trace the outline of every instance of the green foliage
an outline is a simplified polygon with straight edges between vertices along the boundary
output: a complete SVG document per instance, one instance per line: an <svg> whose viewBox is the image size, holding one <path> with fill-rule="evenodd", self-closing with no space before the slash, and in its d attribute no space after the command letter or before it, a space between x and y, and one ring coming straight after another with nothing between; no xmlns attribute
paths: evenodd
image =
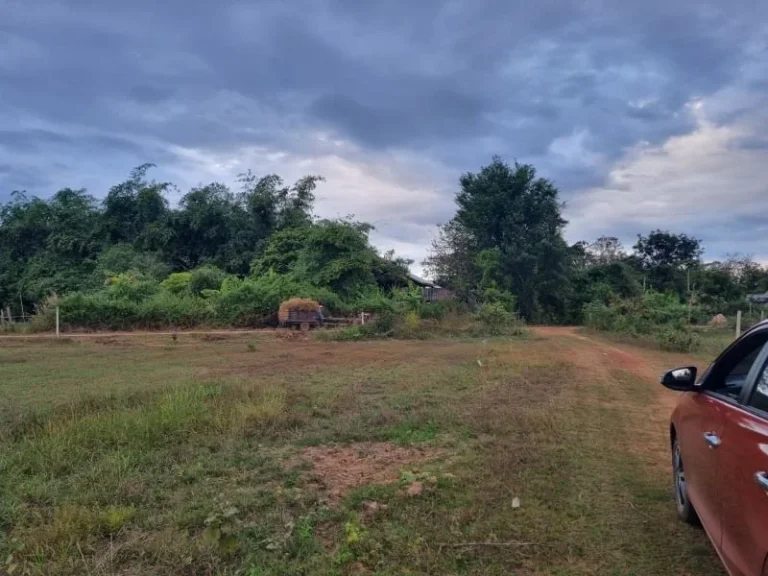
<svg viewBox="0 0 768 576"><path fill-rule="evenodd" d="M280 274L286 274L293 271L302 249L305 245L310 231L309 226L300 228L289 228L277 231L267 239L265 248L262 254L254 260L251 266L251 276L255 277L272 272Z"/></svg>
<svg viewBox="0 0 768 576"><path fill-rule="evenodd" d="M584 306L584 314L586 325L596 330L624 333L636 337L649 337L664 349L675 351L695 351L699 345L698 335L687 326L687 318L689 310L675 295L647 292L642 297L629 299L615 299L608 304L596 300Z"/></svg>
<svg viewBox="0 0 768 576"><path fill-rule="evenodd" d="M131 244L121 243L109 247L99 254L96 260L96 264L94 273L97 283L102 283L110 277L126 273L139 273L149 278L160 280L168 276L170 268L154 253L137 251Z"/></svg>
<svg viewBox="0 0 768 576"><path fill-rule="evenodd" d="M484 333L491 336L512 335L521 335L524 331L524 327L518 318L505 307L503 303L499 302L490 302L482 304L476 316Z"/></svg>
<svg viewBox="0 0 768 576"><path fill-rule="evenodd" d="M203 291L210 290L219 290L227 273L213 266L205 266L192 271L189 280L189 291L195 295L200 295Z"/></svg>
<svg viewBox="0 0 768 576"><path fill-rule="evenodd" d="M280 298L302 295L320 298L330 310L343 314L391 312L397 319L390 331L402 329L414 335L431 333L429 326L459 312L478 311L483 304L496 304L528 321L609 326L611 330L648 335L656 325L706 321L717 313L732 314L744 307L745 295L768 291L768 268L738 255L719 262L701 263L701 241L684 234L658 230L639 236L633 253L627 254L617 238L608 236L567 246L562 237L564 222L557 188L528 165L506 163L497 157L488 165L461 177L455 216L440 230L425 265L434 278L457 295L460 303L424 303L419 290L409 286L408 261L390 252L379 254L369 242L370 225L347 219L315 221L312 212L315 189L323 178L309 175L288 186L276 175L241 174L237 193L215 181L188 191L175 208L165 199L171 184L149 179L150 163L138 167L99 202L82 190L64 188L45 200L14 192L9 203L0 204L0 307L16 316L40 312L36 327L51 326L44 302L51 297L83 296L75 316L88 321L83 327L99 325L135 326L159 322L158 302L169 303L168 317L187 325L201 323L257 325L271 322ZM650 302L648 292L670 294L678 303ZM100 323L90 316L105 301L107 317ZM404 322L409 311L425 322L416 330L414 316ZM476 327L485 321L476 316Z"/></svg>
<svg viewBox="0 0 768 576"><path fill-rule="evenodd" d="M338 310L342 305L341 299L331 291L298 280L292 276L271 273L257 278L223 284L219 295L213 301L218 322L225 325L239 326L272 324L276 323L276 316L280 303L292 297L309 298L318 301L329 311Z"/></svg>
<svg viewBox="0 0 768 576"><path fill-rule="evenodd" d="M140 302L148 298L159 291L159 286L156 281L146 278L139 273L122 273L107 279L105 292L112 300L127 300L133 302Z"/></svg>
<svg viewBox="0 0 768 576"><path fill-rule="evenodd" d="M158 291L149 297L139 302L128 299L112 297L107 291L92 293L71 293L60 298L58 304L60 308L60 321L64 328L79 328L117 330L124 330L141 328L190 327L214 323L216 319L215 312L209 308L204 300L187 296L180 296L164 291ZM47 319L43 322L48 326L52 325L53 309L49 308L40 314Z"/></svg>
<svg viewBox="0 0 768 576"><path fill-rule="evenodd" d="M395 315L392 311L385 310L375 316L370 325L373 332L378 335L388 335L393 331L395 324Z"/></svg>
<svg viewBox="0 0 768 576"><path fill-rule="evenodd" d="M433 245L433 253L426 263L435 276L460 292L472 293L481 288L496 286L516 296L519 313L526 319L542 320L562 316L569 291L569 250L561 234L566 221L562 218L557 188L549 181L537 177L533 166L517 164L510 166L497 157L493 162L476 173L467 173L460 178L461 189L456 196L457 212L450 224L442 228L441 235Z"/></svg>
<svg viewBox="0 0 768 576"><path fill-rule="evenodd" d="M369 225L346 221L321 221L310 228L303 246L298 255L295 266L296 276L307 282L330 289L347 297L351 296L368 287L376 286L372 266L378 257L368 241Z"/></svg>
<svg viewBox="0 0 768 576"><path fill-rule="evenodd" d="M698 334L691 330L680 327L666 326L655 331L654 336L656 342L662 349L671 351L682 352L692 352L698 350L701 344L701 340Z"/></svg>
<svg viewBox="0 0 768 576"><path fill-rule="evenodd" d="M186 293L190 293L190 285L192 276L192 272L178 272L170 275L160 284L163 289L175 295L181 295Z"/></svg>
<svg viewBox="0 0 768 576"><path fill-rule="evenodd" d="M682 327L686 322L688 309L674 294L663 294L655 292L647 292L640 297L627 299L616 299L607 305L599 301L591 302L584 307L585 324L595 329L624 332L636 335L650 334L659 326L667 326Z"/></svg>
<svg viewBox="0 0 768 576"><path fill-rule="evenodd" d="M396 306L395 298L391 292L387 292L379 287L368 287L360 292L354 300L353 299L355 311L365 311L371 313L379 313L383 311L393 311Z"/></svg>

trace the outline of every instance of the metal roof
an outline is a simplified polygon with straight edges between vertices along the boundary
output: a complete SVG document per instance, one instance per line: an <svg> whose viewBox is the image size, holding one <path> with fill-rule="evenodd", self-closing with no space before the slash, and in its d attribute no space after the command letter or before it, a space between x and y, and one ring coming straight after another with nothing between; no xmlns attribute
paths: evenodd
<svg viewBox="0 0 768 576"><path fill-rule="evenodd" d="M408 277L413 283L423 287L427 287L440 288L440 286L433 282L422 278L413 274L409 272Z"/></svg>

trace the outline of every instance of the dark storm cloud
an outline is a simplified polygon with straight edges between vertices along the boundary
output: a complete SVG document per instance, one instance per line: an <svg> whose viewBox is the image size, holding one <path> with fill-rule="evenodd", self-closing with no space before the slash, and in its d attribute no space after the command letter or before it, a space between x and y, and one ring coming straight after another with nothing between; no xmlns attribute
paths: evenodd
<svg viewBox="0 0 768 576"><path fill-rule="evenodd" d="M732 86L765 92L768 71L745 73L745 62L764 59L766 4L755 0L647 0L643 2L549 0L538 2L485 0L359 2L351 0L280 2L101 1L77 0L70 2L0 0L0 151L5 169L0 172L0 201L13 186L48 195L50 186L80 184L56 181L59 176L72 177L87 159L89 177L102 191L136 164L152 160L177 174L192 161L180 149L233 157L246 147L259 147L303 158L318 153L317 133L354 144L359 150L345 160L398 152L441 165L447 179L488 162L492 154L534 163L570 196L582 188L598 185L612 165L632 146L661 144L671 136L689 133L696 127L687 105ZM416 225L450 212L450 193L443 204L427 206L409 221ZM721 109L717 120L730 121L753 108ZM743 138L741 146L764 149L762 138ZM192 169L188 181L202 177Z"/></svg>

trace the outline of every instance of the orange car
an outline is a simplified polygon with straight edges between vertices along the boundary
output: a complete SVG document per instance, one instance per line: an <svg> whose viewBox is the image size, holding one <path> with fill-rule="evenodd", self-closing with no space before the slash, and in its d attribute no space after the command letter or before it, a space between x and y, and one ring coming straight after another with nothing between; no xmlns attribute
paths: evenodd
<svg viewBox="0 0 768 576"><path fill-rule="evenodd" d="M663 374L661 382L666 387L683 393L672 415L670 433L675 490L678 515L686 522L703 525L730 576L768 576L768 322L764 322L747 331L725 350L697 380L697 367L678 368Z"/></svg>

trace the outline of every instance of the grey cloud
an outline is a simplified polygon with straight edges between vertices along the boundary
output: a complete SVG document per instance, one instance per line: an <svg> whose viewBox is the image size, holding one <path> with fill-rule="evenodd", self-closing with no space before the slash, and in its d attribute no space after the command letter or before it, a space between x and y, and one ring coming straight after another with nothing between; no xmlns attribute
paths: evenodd
<svg viewBox="0 0 768 576"><path fill-rule="evenodd" d="M391 233L407 237L408 222L418 226L450 216L452 197L442 183L488 162L492 154L534 163L563 189L566 200L574 199L582 188L600 185L613 164L639 144L659 145L671 136L687 134L697 127L686 104L736 86L744 92L766 92L766 5L752 0L652 0L637 2L550 0L528 3L491 0L357 2L352 0L239 2L228 0L218 3L138 0L129 4L112 1L76 0L71 2L0 0L0 147L10 168L0 173L0 201L14 185L50 194L52 178L77 175L78 166L89 166L89 180L105 191L116 172L124 174L134 165L151 160L175 173L192 162L179 156L179 147L227 160L250 146L306 159L321 154L346 154L349 147L385 162L389 153L410 155L441 166L444 175L435 185L441 199L407 214L408 221ZM594 155L599 161L565 161L552 152L553 141L587 130L585 158ZM732 123L766 102L759 100L724 106L712 119ZM757 135L737 142L744 149L764 150L764 141ZM351 143L341 151L315 139L318 135ZM223 175L230 178L246 167L233 164ZM188 180L209 175L202 168Z"/></svg>

